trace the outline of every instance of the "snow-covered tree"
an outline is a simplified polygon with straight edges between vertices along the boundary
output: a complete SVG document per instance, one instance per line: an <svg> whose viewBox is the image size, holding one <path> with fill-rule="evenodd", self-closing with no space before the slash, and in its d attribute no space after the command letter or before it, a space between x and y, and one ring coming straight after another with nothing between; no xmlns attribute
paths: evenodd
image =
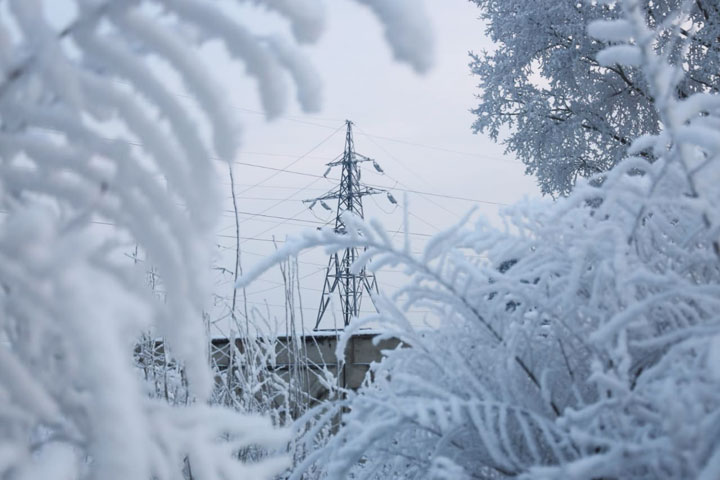
<svg viewBox="0 0 720 480"><path fill-rule="evenodd" d="M313 0L272 0L252 2L289 21L294 40L256 34L217 5L195 0L118 1L104 0L11 0L0 5L0 248L0 477L16 479L54 478L161 479L267 478L286 465L286 459L276 457L255 463L239 462L235 452L253 445L268 448L285 444L288 435L273 429L269 420L206 405L213 385L201 312L208 284L211 237L220 205L211 158L234 160L238 130L227 111L225 98L194 47L205 40L219 40L257 81L259 95L268 117L278 116L286 106L289 79L297 88L299 102L305 110L316 109L319 101L317 75L295 45L317 39L323 24L322 6ZM146 394L132 360L139 334L149 329L162 338L166 356L182 370L194 401L174 406ZM429 66L430 40L421 8L409 1L386 2L363 0L386 26L387 37L397 57L421 71ZM129 262L122 263L122 249L137 243L161 275L166 301L157 301ZM179 80L195 104L169 91L167 78ZM112 239L94 230L97 222L115 225Z"/></svg>
<svg viewBox="0 0 720 480"><path fill-rule="evenodd" d="M616 42L596 55L599 65L634 65L643 75L663 131L631 140L628 156L611 171L579 183L573 194L554 203L524 203L505 211L506 229L497 230L481 220L473 226L463 222L430 240L421 256L413 255L409 235L398 248L379 224L347 217L349 235L337 236L331 232L309 233L284 247L286 255L317 244L335 250L358 244L369 248L355 266L358 270L372 257L371 268L402 265L412 276L412 282L391 298L378 298L379 315L352 324L355 329L367 322L384 324L387 335L400 338L405 345L374 366L365 386L344 400L319 407L297 424L307 446L316 446L290 478L312 471L331 478L420 478L635 479L718 478L720 474L720 253L720 195L716 186L720 171L720 95L705 93L682 95L684 72L655 48L660 40L682 39L682 30L688 23L688 10L677 8L662 25L650 24L639 0L626 0L615 6L607 19L590 22L589 33L600 40ZM439 328L413 325L406 315L412 306L430 310ZM314 436L341 417L336 434L321 442Z"/></svg>
<svg viewBox="0 0 720 480"><path fill-rule="evenodd" d="M606 46L616 43L616 38L594 39L584 33L589 20L615 18L622 14L617 7L602 1L568 0L559 1L487 0L470 0L478 5L480 18L485 22L487 35L496 43L492 51L472 55L471 70L480 80L479 104L473 111L477 116L473 128L503 141L507 149L525 164L527 173L535 175L542 191L547 194L564 195L570 192L579 177L588 177L609 170L623 158L634 136L659 133L660 125L652 93L642 73L633 65L598 62L597 53ZM658 38L655 47L668 55L668 61L684 69L685 75L676 87L682 99L698 92L718 92L720 78L717 73L720 68L720 9L715 1L650 0L642 2L641 10L651 28L659 27L683 5L687 9L686 23L678 28L678 34L685 47L681 52L678 42L667 36Z"/></svg>

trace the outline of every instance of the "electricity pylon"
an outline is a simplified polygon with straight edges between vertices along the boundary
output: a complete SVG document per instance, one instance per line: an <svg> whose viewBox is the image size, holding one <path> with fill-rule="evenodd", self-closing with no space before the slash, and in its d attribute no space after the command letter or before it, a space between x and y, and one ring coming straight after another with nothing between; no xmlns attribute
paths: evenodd
<svg viewBox="0 0 720 480"><path fill-rule="evenodd" d="M346 120L347 128L343 156L329 163L325 176L336 166L342 166L340 183L337 188L325 195L306 201L311 202L310 209L319 201L325 209L332 210L324 201L337 199L337 205L334 231L340 235L348 232L341 216L346 212L350 212L364 219L362 196L386 193L389 201L396 204L395 200L388 191L365 186L360 183L361 172L358 164L365 162L372 162L375 169L382 173L382 170L375 160L355 152L351 120ZM351 273L350 268L359 255L358 248L352 247L331 255L328 262L317 318L314 329L318 329L329 304L331 296L337 291L341 300L344 327L348 326L351 319L359 315L363 293L379 292L375 275L364 267L357 273Z"/></svg>

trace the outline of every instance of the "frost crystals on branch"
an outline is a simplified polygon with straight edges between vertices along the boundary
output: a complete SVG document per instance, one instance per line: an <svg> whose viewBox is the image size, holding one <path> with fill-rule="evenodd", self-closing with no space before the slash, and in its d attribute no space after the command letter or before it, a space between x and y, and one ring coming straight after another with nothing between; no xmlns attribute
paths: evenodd
<svg viewBox="0 0 720 480"><path fill-rule="evenodd" d="M283 255L323 243L332 251L352 245L369 247L358 266L372 257L371 269L393 264L405 267L413 280L394 296L376 300L380 314L356 323L354 329L371 320L405 343L374 367L364 387L340 403L324 405L304 417L305 444L321 446L307 456L291 478L299 479L304 471L323 471L328 477L365 479L446 477L450 471L458 478L596 479L601 478L645 479L720 478L720 262L717 245L720 238L720 142L720 96L684 88L691 83L672 55L691 55L698 40L683 32L699 5L714 8L701 1L667 11L663 2L648 23L648 11L639 0L626 0L606 9L607 18L588 27L591 34L614 44L593 58L603 65L636 65L661 130L647 134L642 128L625 128L621 133L629 139L627 156L609 171L579 182L572 195L553 204L525 203L504 211L509 227L498 231L481 221L474 225L458 225L437 236L419 257L410 253L408 236L404 246L395 248L381 227L348 219L351 234L337 237L330 232L310 233L286 245ZM418 330L406 314L413 306L432 311L439 328ZM323 442L314 437L340 413L344 414L336 434ZM585 43L585 32L573 32L574 41Z"/></svg>
<svg viewBox="0 0 720 480"><path fill-rule="evenodd" d="M0 220L0 454L0 477L24 478L181 479L268 478L287 466L282 456L244 465L235 453L251 446L283 447L288 434L271 428L270 421L204 405L213 385L201 313L208 284L210 243L220 205L211 158L234 161L238 132L227 111L225 96L215 85L194 48L198 39L218 39L257 81L260 98L269 117L277 116L285 109L289 79L296 84L301 106L308 111L319 108L319 79L295 45L317 39L323 24L322 6L312 0L254 2L279 14L290 23L296 41L258 36L213 5L197 0L118 1L102 0L51 1L13 0L0 3L0 197L4 218ZM146 397L131 360L139 334L153 327L173 361L185 370L196 403L180 407ZM387 28L396 55L421 70L428 65L428 53L408 46L427 44L428 33L418 28L421 10L408 17L402 11L370 3ZM136 242L158 269L166 291L166 302L157 302L128 265L119 262L120 251ZM200 107L193 110L169 90L159 64L172 70ZM59 9L75 12L67 23L50 17ZM114 224L113 237L106 241L96 225Z"/></svg>

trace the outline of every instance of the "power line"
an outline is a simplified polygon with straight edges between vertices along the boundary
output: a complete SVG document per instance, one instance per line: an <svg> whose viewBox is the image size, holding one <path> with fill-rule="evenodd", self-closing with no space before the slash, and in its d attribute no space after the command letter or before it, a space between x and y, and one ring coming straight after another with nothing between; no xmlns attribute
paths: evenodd
<svg viewBox="0 0 720 480"><path fill-rule="evenodd" d="M286 222L279 222L276 220L260 218L254 218L252 222L257 222L265 224L271 224L276 226L280 224ZM308 223L287 223L290 225L306 228L312 228ZM234 227L234 225L228 225L215 232L218 234L222 233ZM292 222L307 222L307 220L297 219ZM231 218L233 217L227 216L223 216L226 218Z"/></svg>
<svg viewBox="0 0 720 480"><path fill-rule="evenodd" d="M467 197L455 196L451 195L428 192L405 188L399 188L395 187L394 190L402 191L405 192L444 198L449 199L467 201L476 203L480 203L493 205L500 206L508 206L509 204L501 202L497 202L485 200L481 200ZM366 185L382 188L390 188L378 185L370 184Z"/></svg>
<svg viewBox="0 0 720 480"><path fill-rule="evenodd" d="M259 214L248 212L238 211L238 214L245 215L250 215L269 218L285 220L286 221L294 220L295 221L302 222L319 225L326 225L331 222L325 222L314 220L301 219L297 219L292 217L279 216L273 215ZM409 235L421 236L426 237L432 237L432 234L422 233L408 232ZM406 233L403 231L398 230L396 231L390 231L387 233ZM280 225L283 223L281 222L276 225Z"/></svg>
<svg viewBox="0 0 720 480"><path fill-rule="evenodd" d="M253 215L256 216L262 214L264 214L288 200L292 199L296 194L306 190L308 188L319 181L319 179L315 179L303 187L299 188L288 196L282 199L280 199L268 207ZM305 208L292 217L291 219L294 219L305 211ZM244 223L252 219L254 217L252 216L238 223Z"/></svg>
<svg viewBox="0 0 720 480"><path fill-rule="evenodd" d="M479 154L450 149L445 147L429 145L396 138L371 134L365 133L361 133L359 134L367 137L389 141L401 144L449 153L471 157L492 160L504 163L515 164L519 164L522 162L501 157Z"/></svg>
<svg viewBox="0 0 720 480"><path fill-rule="evenodd" d="M336 130L308 152L297 158L287 166L282 168L270 167L248 162L232 161L233 164L248 166L256 168L271 170L277 173L253 185L239 193L244 193L252 188L254 188L282 173L292 174L322 179L327 178L320 175L297 171L288 168L306 156L309 153L331 138L339 129ZM423 195L429 195L437 197L501 206L508 206L509 204L505 203L441 194L411 189L392 187L395 190ZM102 137L104 140L124 143L141 148L145 148L142 143L134 142L124 139L117 139ZM63 133L62 131L55 129L40 127L33 127L42 130L53 131ZM373 184L367 184L368 186L387 189L391 187ZM226 161L216 157L211 157L212 160L227 163ZM338 179L334 179L327 177L328 180L338 181ZM309 187L302 187L304 189Z"/></svg>
<svg viewBox="0 0 720 480"><path fill-rule="evenodd" d="M285 243L285 240L269 239L257 237L250 237L240 236L236 238L238 238L242 240L249 241L265 242L272 243ZM220 234L216 234L217 237L224 238L229 238L234 239L237 237L232 235Z"/></svg>
<svg viewBox="0 0 720 480"><path fill-rule="evenodd" d="M252 295L256 295L277 289L286 285L281 282L276 282L268 281L266 282L278 284L276 286L267 288L262 290L248 292L248 296ZM321 272L325 269L325 265L321 267L316 269L311 272L300 277L298 280L302 280L317 274ZM303 290L314 291L318 291L322 292L322 290L314 288L306 287L302 287Z"/></svg>
<svg viewBox="0 0 720 480"><path fill-rule="evenodd" d="M263 302L251 301L247 301L248 304L266 306L270 307L285 308L287 305L269 303ZM372 314L376 314L376 311L361 310L357 313ZM315 311L315 309L311 307L303 307L303 310L310 311ZM298 308L300 307L295 307Z"/></svg>
<svg viewBox="0 0 720 480"><path fill-rule="evenodd" d="M457 196L422 191L413 189L393 187L375 184L366 184L366 185L377 188L390 189L409 193L413 193L421 195L427 195L456 200L467 201L477 203L487 204L499 206L508 206L509 204L501 202L497 202ZM280 171L284 173L306 176L321 179L326 179L336 181L340 181L337 179L309 173L286 169L281 169L245 162L235 162L233 163L259 168Z"/></svg>
<svg viewBox="0 0 720 480"><path fill-rule="evenodd" d="M262 257L266 257L269 255L266 253L262 254L257 252L250 251L244 248L241 248L241 255L247 254L253 256ZM298 259L297 261L298 263L317 267L326 268L326 265L314 262L310 262L304 261ZM233 250L235 249L235 246L228 247L217 243L217 246L224 249Z"/></svg>
<svg viewBox="0 0 720 480"><path fill-rule="evenodd" d="M274 229L281 225L285 224L289 221L295 221L322 225L326 225L330 222L324 222L297 218L307 210L303 209L292 217L269 215L263 213L247 212L242 212L238 211L237 213L241 215L249 215L249 218L241 220L239 224L252 220L262 222L265 220L258 220L257 217L272 218L284 220L280 222L268 222L273 224L275 226L265 230L258 235L261 235ZM219 233L235 226L233 225L228 225L216 233ZM224 212L232 214L232 218L234 218L235 212L234 210L225 210Z"/></svg>
<svg viewBox="0 0 720 480"><path fill-rule="evenodd" d="M283 169L245 162L237 161L233 161L234 164L253 167L263 169L276 171L286 173L305 176L317 178L325 178L320 175L313 174L297 171L287 169ZM224 162L223 160L215 158L216 160Z"/></svg>
<svg viewBox="0 0 720 480"><path fill-rule="evenodd" d="M273 152L260 152L254 151L242 150L241 153L243 155L265 156L270 157L293 158L297 158L297 155L289 154L284 154ZM318 156L314 156L306 155L305 158L323 160L328 161L332 161L335 157Z"/></svg>
<svg viewBox="0 0 720 480"><path fill-rule="evenodd" d="M251 237L241 236L237 238L247 241L253 241L275 243L286 243L286 240L271 239L256 237ZM293 220L298 221L316 224L326 225L328 222L325 223L311 220L296 219L292 217L277 217L286 221L275 223L276 226L282 225L287 221ZM97 220L92 220L87 223L106 226L119 227L116 223ZM432 237L432 234L410 232L409 235L428 237ZM218 232L217 237L235 239L236 237L232 235L220 234ZM9 212L0 210L0 214L5 215L9 214ZM400 231L390 231L387 233L405 233ZM265 256L265 255L255 253L254 255ZM261 216L257 214L251 214L255 216ZM274 227L262 233L264 233L276 227Z"/></svg>
<svg viewBox="0 0 720 480"><path fill-rule="evenodd" d="M235 198L242 200L246 200L269 201L276 201L282 203L289 201L297 201L301 200L297 198L292 198L298 193L302 193L302 191L306 189L303 188L299 189L295 187L296 192L292 195L288 197L265 197L243 196L238 196Z"/></svg>
<svg viewBox="0 0 720 480"><path fill-rule="evenodd" d="M326 264L322 264L315 262L310 262L298 259L297 263L317 267L324 270L327 266ZM250 251L244 248L241 249L241 254L246 254L259 257L266 257L269 255L266 253L264 254L256 252ZM397 268L383 267L382 272L405 273L405 269L401 268ZM223 247L221 248L232 249L236 248L234 246L230 247L226 247L221 245L217 245ZM398 288L400 288L394 285L390 285Z"/></svg>
<svg viewBox="0 0 720 480"><path fill-rule="evenodd" d="M249 187L238 193L240 195L270 180L289 168L307 156L325 143L343 128L343 124L315 145L309 150L303 154L299 156L282 168L265 179Z"/></svg>
<svg viewBox="0 0 720 480"><path fill-rule="evenodd" d="M503 157L485 155L457 150L441 146L426 144L398 138L361 132L359 135L406 145L470 157L481 158L507 163L522 163L519 161L510 159ZM307 120L307 118L290 115L282 115L277 119L287 121L299 124L312 126L329 130L333 130L335 127ZM232 104L227 105L233 109L248 114L267 117L269 116L265 111L253 109ZM341 118L316 117L317 120L324 121L328 121L336 124L342 122ZM185 98L195 100L195 97L189 95L171 91L170 94L181 98ZM133 83L111 78L111 82L134 87Z"/></svg>
<svg viewBox="0 0 720 480"><path fill-rule="evenodd" d="M288 171L288 169L318 148L335 135L344 126L340 126L305 153L294 160L281 169L277 169L275 173L240 192L240 194L244 193L268 181L281 173ZM296 191L285 198L280 200L261 211L259 214L263 214L271 210L282 203L292 198L295 194L303 191L311 186L320 179L316 179ZM237 224L246 222L253 218L253 215L249 218L242 221ZM265 233L272 229L268 229L260 234ZM294 216L295 218L301 214L299 213Z"/></svg>
<svg viewBox="0 0 720 480"><path fill-rule="evenodd" d="M305 212L305 208L304 208L298 212L294 215L285 219L284 221L280 222L279 222L274 226L259 233L258 235L262 235L278 227L279 226L284 224L291 220L294 220L303 213ZM244 240L246 241L240 243L244 243L248 240ZM243 222L247 221L248 220L244 220Z"/></svg>
<svg viewBox="0 0 720 480"><path fill-rule="evenodd" d="M329 222L323 222L315 220L299 219L294 219L289 217L272 215L263 214L241 211L236 212L241 215L252 215L258 217L286 220L294 220L300 222L315 224L319 224L324 225Z"/></svg>
<svg viewBox="0 0 720 480"><path fill-rule="evenodd" d="M411 174L420 179L422 182L427 183L424 178L420 177L415 171L409 168L401 161L386 149L374 141L372 137L368 137L369 140L384 152L392 159L403 168ZM435 205L455 217L457 217L456 213L451 211L438 203L429 198L425 197L427 201ZM395 182L396 186L398 183L404 187L409 188L404 184L396 179L395 179L385 172L383 174Z"/></svg>
<svg viewBox="0 0 720 480"><path fill-rule="evenodd" d="M259 188L271 189L294 190L298 188L295 186L277 185L263 185ZM234 183L235 186L244 187L250 186L253 184L242 183L238 183ZM328 189L320 187L314 188L307 188L307 190L325 191ZM231 185L230 182L223 182L222 185L229 186ZM231 199L231 195L226 198Z"/></svg>
<svg viewBox="0 0 720 480"><path fill-rule="evenodd" d="M265 111L253 109L232 104L228 104L228 107L242 112L248 114L266 117L270 116ZM280 120L284 119L290 121L330 129L335 128L329 126L311 122L304 120L299 120L297 116L289 115L284 115L279 118ZM196 100L196 98L192 96L174 91L168 91L168 93L180 98L186 98L192 100ZM112 78L111 82L136 88L132 82L120 80L115 78ZM334 123L338 123L344 121L341 119L336 119L325 117L314 117L318 120L332 121Z"/></svg>

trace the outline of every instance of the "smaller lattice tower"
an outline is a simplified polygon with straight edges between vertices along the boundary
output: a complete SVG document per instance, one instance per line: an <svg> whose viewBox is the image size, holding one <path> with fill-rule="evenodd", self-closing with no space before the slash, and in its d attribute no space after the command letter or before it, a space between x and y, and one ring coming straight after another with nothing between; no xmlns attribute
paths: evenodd
<svg viewBox="0 0 720 480"><path fill-rule="evenodd" d="M344 212L351 212L360 217L364 217L362 198L367 195L386 193L390 201L395 203L394 198L387 191L362 185L360 180L361 176L360 163L371 162L376 170L383 172L375 160L355 152L352 128L353 122L346 120L347 126L344 151L341 157L329 163L325 176L335 167L340 166L342 170L339 186L325 195L305 201L311 203L311 207L319 201L325 209L331 209L325 201L337 199L337 205L334 231L339 234L346 234L346 226L342 219ZM336 292L340 295L344 327L348 326L352 317L357 317L360 312L363 291L370 296L371 292L379 292L375 275L364 268L358 273L352 273L350 268L360 253L358 248L347 248L343 251L334 253L329 258L316 322L314 329L318 329L329 304L332 295Z"/></svg>

